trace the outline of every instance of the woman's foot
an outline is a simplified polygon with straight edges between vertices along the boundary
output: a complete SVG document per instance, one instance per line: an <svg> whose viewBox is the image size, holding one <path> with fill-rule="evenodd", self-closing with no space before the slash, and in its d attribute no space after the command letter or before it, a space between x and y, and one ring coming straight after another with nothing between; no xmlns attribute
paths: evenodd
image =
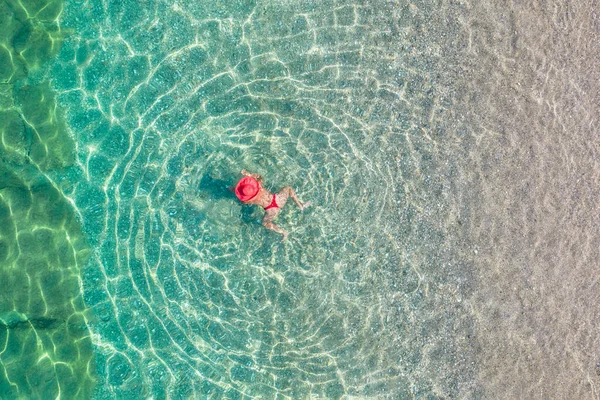
<svg viewBox="0 0 600 400"><path fill-rule="evenodd" d="M303 210L310 206L311 204L311 202L309 201L304 203L303 203L301 207L299 208L302 210Z"/></svg>

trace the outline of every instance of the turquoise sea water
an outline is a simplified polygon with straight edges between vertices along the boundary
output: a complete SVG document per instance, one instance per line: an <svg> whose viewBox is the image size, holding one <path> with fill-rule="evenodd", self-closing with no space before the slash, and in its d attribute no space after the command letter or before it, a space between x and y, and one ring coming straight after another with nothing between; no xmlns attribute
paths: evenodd
<svg viewBox="0 0 600 400"><path fill-rule="evenodd" d="M597 124L597 91L582 92L585 81L599 74L589 68L598 32L594 5L501 6L491 3L382 1L92 1L18 2L2 1L0 192L0 278L8 288L0 297L0 398L311 399L502 398L501 384L521 375L525 387L512 393L524 396L555 377L551 372L537 373L544 360L585 351L596 342L555 349L556 334L570 337L572 329L543 333L556 320L553 305L530 320L512 319L532 304L555 304L520 292L511 297L504 289L522 286L500 272L501 268L520 275L520 282L549 272L536 253L516 249L521 208L507 206L502 196L532 204L555 190L553 178L535 180L536 172L552 169L554 164L531 160L569 159L577 150L548 151L538 132L565 143L586 143ZM241 205L228 188L241 177L240 169L261 173L272 192L290 184L311 207L302 213L290 202L276 222L291 233L287 241L261 227L262 210ZM557 245L539 234L557 228L552 224L530 229L525 243ZM525 344L534 341L543 348L516 370ZM578 104L569 109L576 122L565 122L557 111L578 96ZM566 375L582 393L595 393L596 382L580 388L581 375ZM572 367L592 376L593 357ZM529 145L541 148L539 157L520 158ZM578 172L591 165L591 156L569 167ZM540 193L513 189L531 180ZM596 232L591 224L582 229L593 242ZM559 140L566 131L577 132L568 140ZM577 56L577 64L566 63L570 55ZM538 36L556 38L537 44ZM574 49L566 45L580 38Z"/></svg>

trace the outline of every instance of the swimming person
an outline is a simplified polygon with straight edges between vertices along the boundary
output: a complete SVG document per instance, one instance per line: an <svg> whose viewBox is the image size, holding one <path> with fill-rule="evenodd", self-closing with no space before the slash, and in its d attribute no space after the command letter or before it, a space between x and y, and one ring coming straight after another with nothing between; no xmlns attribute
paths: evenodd
<svg viewBox="0 0 600 400"><path fill-rule="evenodd" d="M286 186L278 194L272 194L262 186L263 178L258 174L253 174L243 170L241 172L244 176L237 184L235 188L235 193L239 200L246 204L259 205L265 209L265 214L262 221L262 225L267 228L283 235L283 240L287 239L288 233L283 230L272 222L276 218L280 211L285 205L290 196L301 210L309 206L310 202L303 203L299 201L293 188Z"/></svg>

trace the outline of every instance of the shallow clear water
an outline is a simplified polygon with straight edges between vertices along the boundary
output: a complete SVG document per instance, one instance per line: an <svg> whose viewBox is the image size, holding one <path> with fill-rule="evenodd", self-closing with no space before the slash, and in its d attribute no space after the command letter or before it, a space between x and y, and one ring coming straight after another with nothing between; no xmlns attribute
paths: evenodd
<svg viewBox="0 0 600 400"><path fill-rule="evenodd" d="M591 331L598 308L594 305L598 246L596 132L598 112L598 22L595 2L514 5L460 2L315 1L145 2L58 1L45 5L10 1L2 3L1 91L0 221L0 276L10 289L0 297L0 398L88 398L532 398L597 396L598 343ZM229 189L243 169L262 174L271 191L290 184L311 207L303 213L290 202L276 222L291 233L287 241L259 226L263 211L239 204Z"/></svg>

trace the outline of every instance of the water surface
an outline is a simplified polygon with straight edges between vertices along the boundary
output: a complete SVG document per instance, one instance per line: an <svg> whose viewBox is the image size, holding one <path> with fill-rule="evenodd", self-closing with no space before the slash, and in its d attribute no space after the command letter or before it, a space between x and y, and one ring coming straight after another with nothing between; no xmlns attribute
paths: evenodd
<svg viewBox="0 0 600 400"><path fill-rule="evenodd" d="M1 3L15 28L4 32L1 58L3 131L0 195L3 226L15 226L0 236L1 274L26 283L0 298L0 332L7 344L1 351L0 397L52 397L101 398L557 398L597 396L597 345L593 330L598 238L596 153L598 21L594 2L515 5L465 2L309 1L278 2L242 0L234 2L129 2L69 1L31 9L12 2ZM260 226L262 211L240 204L228 189L240 177L240 169L261 173L272 191L291 184L312 207L302 213L290 202L276 222L291 233L287 242ZM44 361L28 381L22 382L24 353ZM29 352L33 338L53 346ZM67 366L73 378L64 381L58 366Z"/></svg>

